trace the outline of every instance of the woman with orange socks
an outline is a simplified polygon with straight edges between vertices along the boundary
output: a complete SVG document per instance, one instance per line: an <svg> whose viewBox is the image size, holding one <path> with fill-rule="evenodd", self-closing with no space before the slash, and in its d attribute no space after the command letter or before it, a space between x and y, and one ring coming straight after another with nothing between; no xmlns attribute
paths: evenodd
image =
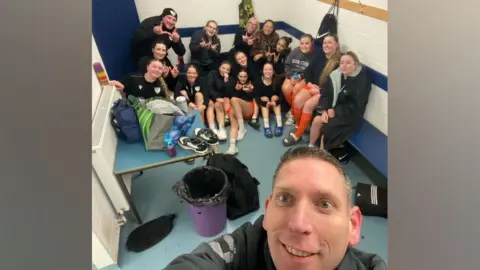
<svg viewBox="0 0 480 270"><path fill-rule="evenodd" d="M316 53L313 47L313 37L309 34L303 34L300 39L300 46L292 50L285 61L285 79L282 85L282 92L285 99L290 107L291 108L293 102L294 90L304 85L304 73L309 66L311 62L315 59Z"/></svg>
<svg viewBox="0 0 480 270"><path fill-rule="evenodd" d="M320 86L323 86L331 72L338 68L341 54L339 48L338 40L337 36L329 34L323 39L323 53L319 53L317 57L312 62L305 72L305 80L301 83L302 87L299 89L294 89L295 92L292 105L292 114L295 120L296 126L283 141L284 146L290 146L296 144L302 137L305 131L312 121L313 113L318 104L320 97Z"/></svg>

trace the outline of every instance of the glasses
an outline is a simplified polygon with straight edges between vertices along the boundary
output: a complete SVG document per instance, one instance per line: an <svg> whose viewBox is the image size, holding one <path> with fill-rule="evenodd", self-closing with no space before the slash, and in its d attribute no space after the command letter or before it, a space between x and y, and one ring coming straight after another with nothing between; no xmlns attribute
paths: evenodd
<svg viewBox="0 0 480 270"><path fill-rule="evenodd" d="M212 25L208 25L207 27L215 31L217 30L217 27L211 26Z"/></svg>

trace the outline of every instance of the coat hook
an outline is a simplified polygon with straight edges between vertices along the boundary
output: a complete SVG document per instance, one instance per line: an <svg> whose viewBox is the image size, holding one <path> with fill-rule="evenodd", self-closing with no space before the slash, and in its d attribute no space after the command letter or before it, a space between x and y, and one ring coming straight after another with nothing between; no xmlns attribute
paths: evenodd
<svg viewBox="0 0 480 270"><path fill-rule="evenodd" d="M363 13L364 12L363 5L360 0L357 2L359 2L361 9L360 8L360 13Z"/></svg>

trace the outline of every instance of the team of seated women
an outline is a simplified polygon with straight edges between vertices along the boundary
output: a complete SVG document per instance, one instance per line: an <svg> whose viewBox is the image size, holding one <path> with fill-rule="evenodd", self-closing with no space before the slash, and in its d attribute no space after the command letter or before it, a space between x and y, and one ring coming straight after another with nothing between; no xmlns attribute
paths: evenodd
<svg viewBox="0 0 480 270"><path fill-rule="evenodd" d="M256 130L260 130L262 124L264 136L268 138L284 136L284 126L292 126L283 140L284 146L292 146L301 140L306 130L310 126L309 146L315 147L319 142L319 147L329 150L343 144L351 134L355 132L363 118L371 88L371 83L364 67L354 52L340 53L340 45L337 35L326 35L323 39L323 47L316 49L312 35L305 34L300 37L300 46L290 49L291 37L279 37L272 20L266 20L260 30L258 20L251 18L245 28L239 28L235 35L233 47L229 52L228 57L222 57L218 26L214 20L209 20L203 29L194 33L190 41L191 58L184 74L180 74L178 68L172 65L167 56L167 50L171 48L181 57L187 52L175 26L178 16L172 8L166 8L161 15L144 20L134 34L132 47L140 71L125 76L122 80L110 82L125 94L146 98L160 96L171 100L184 95L190 109L198 110L206 126L213 130L221 141L229 139L228 154L238 154L237 142L246 137L245 121ZM289 110L283 120L281 106L284 101ZM230 124L230 132L225 131ZM259 113L263 120L259 122Z"/></svg>

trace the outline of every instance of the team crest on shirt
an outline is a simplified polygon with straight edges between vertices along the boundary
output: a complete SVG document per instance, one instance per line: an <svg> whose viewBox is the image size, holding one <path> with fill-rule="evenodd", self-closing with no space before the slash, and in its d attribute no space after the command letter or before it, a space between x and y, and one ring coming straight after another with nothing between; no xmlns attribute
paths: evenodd
<svg viewBox="0 0 480 270"><path fill-rule="evenodd" d="M142 85L138 85L139 90L140 90L144 87Z"/></svg>
<svg viewBox="0 0 480 270"><path fill-rule="evenodd" d="M195 86L194 89L197 93L198 92L200 91L200 86Z"/></svg>
<svg viewBox="0 0 480 270"><path fill-rule="evenodd" d="M156 94L159 94L161 91L161 87L154 87L154 90Z"/></svg>

